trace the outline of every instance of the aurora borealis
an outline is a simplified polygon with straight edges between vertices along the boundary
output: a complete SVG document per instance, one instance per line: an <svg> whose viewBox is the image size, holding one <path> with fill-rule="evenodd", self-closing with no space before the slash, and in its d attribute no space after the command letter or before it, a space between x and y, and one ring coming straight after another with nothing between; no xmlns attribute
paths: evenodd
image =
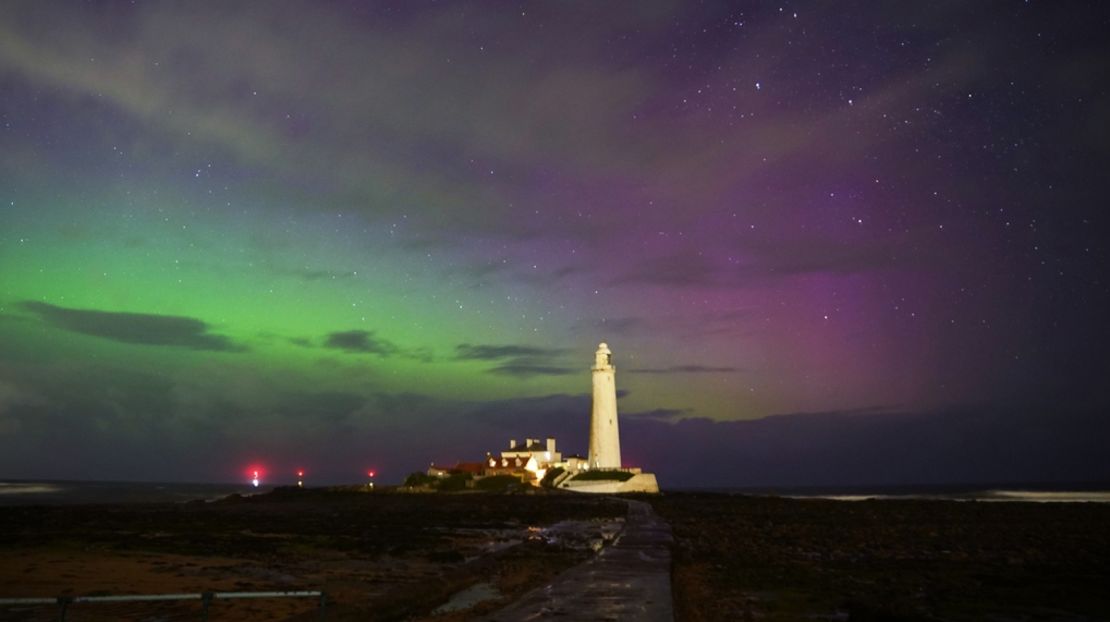
<svg viewBox="0 0 1110 622"><path fill-rule="evenodd" d="M375 466L389 482L434 460L474 459L516 437L556 435L564 452L584 452L591 354L601 340L614 349L626 458L657 471L663 484L695 484L689 460L712 460L723 467L713 483L852 482L1107 478L1110 289L1106 277L1110 46L1103 37L1110 11L1099 3L682 3L277 2L247 3L7 2L0 12L0 476L34 478L229 480L254 461L279 474L297 467L337 482Z"/></svg>

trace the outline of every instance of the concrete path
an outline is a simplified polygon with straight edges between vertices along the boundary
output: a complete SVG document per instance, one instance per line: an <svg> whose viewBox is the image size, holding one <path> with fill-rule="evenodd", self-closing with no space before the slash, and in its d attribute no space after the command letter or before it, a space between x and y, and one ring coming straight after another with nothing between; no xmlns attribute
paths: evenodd
<svg viewBox="0 0 1110 622"><path fill-rule="evenodd" d="M659 517L647 503L628 500L629 508L623 532L615 544L604 549L594 558L560 574L550 584L527 593L519 600L492 615L489 619L498 622L516 622L544 620L673 622L673 611L670 580L672 535L669 525Z"/></svg>

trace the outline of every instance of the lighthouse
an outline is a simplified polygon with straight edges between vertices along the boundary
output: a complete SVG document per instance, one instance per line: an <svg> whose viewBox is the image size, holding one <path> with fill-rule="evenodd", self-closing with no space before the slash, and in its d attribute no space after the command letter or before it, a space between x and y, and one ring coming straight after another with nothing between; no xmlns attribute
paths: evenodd
<svg viewBox="0 0 1110 622"><path fill-rule="evenodd" d="M605 342L599 344L592 370L592 408L588 459L589 469L618 469L622 467L621 460L615 384L615 368L612 364L612 354Z"/></svg>

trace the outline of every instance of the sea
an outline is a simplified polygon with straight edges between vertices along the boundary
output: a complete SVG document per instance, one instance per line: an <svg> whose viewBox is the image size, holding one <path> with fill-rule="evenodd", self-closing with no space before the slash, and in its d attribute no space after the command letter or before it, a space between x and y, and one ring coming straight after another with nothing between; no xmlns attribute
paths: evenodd
<svg viewBox="0 0 1110 622"><path fill-rule="evenodd" d="M0 482L0 506L31 505L125 504L132 503L181 503L199 500L214 500L237 494L244 496L269 492L271 487L261 486L256 488L248 483L185 483L86 481L31 481L9 480Z"/></svg>
<svg viewBox="0 0 1110 622"><path fill-rule="evenodd" d="M925 485L788 487L696 488L691 491L760 496L774 496L799 499L823 499L848 502L889 499L994 502L1077 503L1110 503L1110 482L1068 484L1052 483L1022 483L955 485Z"/></svg>
<svg viewBox="0 0 1110 622"><path fill-rule="evenodd" d="M847 502L888 499L919 499L994 502L1110 503L1110 483L1061 484L1023 484L926 486L816 487L685 488L674 492L701 492L808 499L826 499ZM273 488L265 486L255 487L248 483L202 483L8 480L0 482L0 506L153 503L182 503L192 501L210 501L236 494L246 496L269 492Z"/></svg>

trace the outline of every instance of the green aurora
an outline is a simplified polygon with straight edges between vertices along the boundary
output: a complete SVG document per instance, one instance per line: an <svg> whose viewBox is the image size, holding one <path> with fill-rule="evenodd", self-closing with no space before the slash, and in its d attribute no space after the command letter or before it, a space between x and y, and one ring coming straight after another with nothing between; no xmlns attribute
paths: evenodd
<svg viewBox="0 0 1110 622"><path fill-rule="evenodd" d="M1105 66L1110 54L1090 23L1043 7L1011 7L997 17L986 8L821 7L577 3L493 9L469 3L299 3L219 5L8 2L0 17L0 477L207 480L238 479L246 463L265 463L279 480L299 465L329 481L350 481L371 466L393 481L433 460L473 459L515 437L556 435L564 452L583 452L590 362L599 340L614 348L627 457L679 485L699 481L697 462L720 464L718 484L1110 477L1106 462L1083 453L1105 434L1107 351L1106 144ZM929 456L955 451L942 468Z"/></svg>

